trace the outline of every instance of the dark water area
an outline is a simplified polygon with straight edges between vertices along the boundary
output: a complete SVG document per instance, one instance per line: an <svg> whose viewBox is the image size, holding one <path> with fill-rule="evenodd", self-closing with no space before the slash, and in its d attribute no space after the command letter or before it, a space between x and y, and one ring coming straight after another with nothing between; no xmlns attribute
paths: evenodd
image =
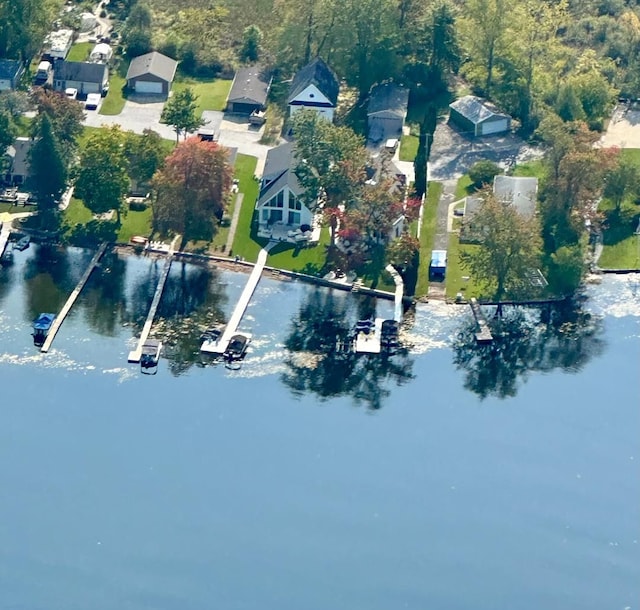
<svg viewBox="0 0 640 610"><path fill-rule="evenodd" d="M245 274L174 263L153 333L166 344L157 376L146 376L126 359L142 326L162 264L143 257L109 255L92 277L46 356L33 348L30 322L40 311L59 311L93 253L29 248L0 272L0 609L56 610L105 609L367 609L410 608L558 610L635 609L640 607L640 288L631 277L615 277L588 288L586 300L560 311L508 311L492 348L473 347L469 312L463 308L429 303L410 313L402 336L406 348L393 356L338 357L335 346L357 319L371 315L391 317L393 304L263 277L240 326L254 337L242 369L233 372L200 356L197 341L203 328L228 319L247 278Z"/></svg>

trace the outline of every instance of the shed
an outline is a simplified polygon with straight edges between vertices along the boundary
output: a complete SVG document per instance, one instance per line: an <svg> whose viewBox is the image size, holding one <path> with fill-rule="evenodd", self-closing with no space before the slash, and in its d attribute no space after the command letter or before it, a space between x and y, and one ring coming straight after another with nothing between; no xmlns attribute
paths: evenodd
<svg viewBox="0 0 640 610"><path fill-rule="evenodd" d="M271 76L259 65L255 65L239 69L236 73L227 100L226 108L228 112L249 115L254 111L259 111L265 109L268 95L271 84Z"/></svg>
<svg viewBox="0 0 640 610"><path fill-rule="evenodd" d="M45 40L45 50L44 55L54 60L57 59L65 59L73 43L74 33L72 29L62 29L50 33Z"/></svg>
<svg viewBox="0 0 640 610"><path fill-rule="evenodd" d="M154 51L137 57L131 61L126 75L127 87L136 93L143 94L168 95L177 69L177 62L173 59L158 52Z"/></svg>
<svg viewBox="0 0 640 610"><path fill-rule="evenodd" d="M24 71L24 65L18 60L0 59L0 91L11 90L16 88Z"/></svg>
<svg viewBox="0 0 640 610"><path fill-rule="evenodd" d="M447 257L447 250L432 250L430 263L429 270L430 277L435 278L440 278L444 279L446 273Z"/></svg>
<svg viewBox="0 0 640 610"><path fill-rule="evenodd" d="M98 63L108 63L111 59L113 55L113 51L109 44L103 43L97 43L94 47L90 54L90 61Z"/></svg>
<svg viewBox="0 0 640 610"><path fill-rule="evenodd" d="M509 115L502 113L491 103L478 97L469 95L461 98L450 104L450 111L449 122L455 124L464 132L474 136L482 136L503 133L509 131L511 127L511 118Z"/></svg>
<svg viewBox="0 0 640 610"><path fill-rule="evenodd" d="M393 82L386 82L375 86L370 93L367 112L368 121L369 139L374 142L386 141L387 139L401 135L408 108L409 89Z"/></svg>

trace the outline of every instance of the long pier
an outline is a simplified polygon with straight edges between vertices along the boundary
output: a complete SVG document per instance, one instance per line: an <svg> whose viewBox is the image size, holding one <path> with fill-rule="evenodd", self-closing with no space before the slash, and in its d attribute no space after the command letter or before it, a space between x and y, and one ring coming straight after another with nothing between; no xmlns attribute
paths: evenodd
<svg viewBox="0 0 640 610"><path fill-rule="evenodd" d="M220 355L224 354L241 320L258 283L266 263L269 245L268 247L260 250L257 260L247 282L221 337L216 341L205 341L201 347L201 352L206 353Z"/></svg>
<svg viewBox="0 0 640 610"><path fill-rule="evenodd" d="M10 228L11 223L8 223L8 226L6 227L3 226L0 232L0 257L2 257L6 248L11 232L11 226Z"/></svg>
<svg viewBox="0 0 640 610"><path fill-rule="evenodd" d="M475 334L477 343L482 344L492 343L493 339L492 335L485 317L476 299L472 298L469 303L471 309L477 324L478 330Z"/></svg>
<svg viewBox="0 0 640 610"><path fill-rule="evenodd" d="M164 268L159 279L149 311L138 342L136 349L131 351L128 356L128 362L132 363L136 363L140 362L142 355L142 349L148 338L155 316L169 273L174 256L175 245L180 237L177 234L172 241L168 249Z"/></svg>
<svg viewBox="0 0 640 610"><path fill-rule="evenodd" d="M106 250L108 245L107 243L102 243L93 257L90 263L75 288L70 295L54 321L44 342L41 348L41 352L45 353L49 351L57 333L81 292L93 271Z"/></svg>

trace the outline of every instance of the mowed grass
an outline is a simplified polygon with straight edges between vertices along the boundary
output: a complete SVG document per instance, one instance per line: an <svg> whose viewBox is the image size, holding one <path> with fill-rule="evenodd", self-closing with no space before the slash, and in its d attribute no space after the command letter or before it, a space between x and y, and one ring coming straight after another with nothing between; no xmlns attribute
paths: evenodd
<svg viewBox="0 0 640 610"><path fill-rule="evenodd" d="M612 203L604 199L599 208L605 215L607 227L603 233L603 251L598 263L601 268L608 269L640 269L640 234L635 233L640 229L640 206L629 199L623 203L620 210L616 211Z"/></svg>
<svg viewBox="0 0 640 610"><path fill-rule="evenodd" d="M469 254L480 247L476 245L464 244L460 244L458 234L450 233L447 252L446 287L446 297L449 299L454 299L457 293L461 292L467 300L472 297L478 297L482 295L483 286L476 284L470 275L469 271L463 268L460 256L462 252L469 252ZM463 277L468 277L468 280L463 280Z"/></svg>
<svg viewBox="0 0 640 610"><path fill-rule="evenodd" d="M200 117L203 110L211 110L222 111L225 106L232 82L231 80L216 79L205 80L183 77L179 77L173 85L172 90L176 92L189 88L192 89L197 98L197 116Z"/></svg>
<svg viewBox="0 0 640 610"><path fill-rule="evenodd" d="M412 135L402 135L400 144L400 148L399 157L401 161L408 161L410 162L414 161L417 154L419 143L419 137Z"/></svg>
<svg viewBox="0 0 640 610"><path fill-rule="evenodd" d="M240 256L249 261L256 261L260 249L267 242L263 240L257 241L251 237L254 208L259 189L258 181L254 177L258 158L238 153L235 165L235 176L239 181L239 192L243 192L243 203L239 214L238 223L231 250L232 254Z"/></svg>
<svg viewBox="0 0 640 610"><path fill-rule="evenodd" d="M100 108L99 114L104 115L117 115L121 113L126 102L124 95L124 88L126 83L125 79L114 71L110 74L109 85L109 91L107 95L104 99Z"/></svg>
<svg viewBox="0 0 640 610"><path fill-rule="evenodd" d="M427 295L429 286L429 268L436 230L437 210L439 200L443 187L442 183L429 181L427 195L424 206L421 233L419 237L420 244L418 276L415 292L416 296Z"/></svg>
<svg viewBox="0 0 640 610"><path fill-rule="evenodd" d="M79 62L83 62L88 59L89 54L95 45L94 43L86 42L80 42L82 43L77 43L72 46L66 58L67 61Z"/></svg>
<svg viewBox="0 0 640 610"><path fill-rule="evenodd" d="M128 243L132 236L138 235L147 237L151 235L152 231L152 209L150 205L144 210L136 211L129 210L121 216L122 223L119 229L117 237L118 242L124 243Z"/></svg>

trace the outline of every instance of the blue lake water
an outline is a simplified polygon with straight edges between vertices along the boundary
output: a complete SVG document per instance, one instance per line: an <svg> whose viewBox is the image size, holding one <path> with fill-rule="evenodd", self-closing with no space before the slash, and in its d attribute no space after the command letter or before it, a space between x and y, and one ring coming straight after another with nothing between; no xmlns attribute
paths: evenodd
<svg viewBox="0 0 640 610"><path fill-rule="evenodd" d="M629 277L612 277L589 289L586 302L551 322L536 311L508 320L504 339L489 353L468 346L469 314L462 308L433 304L419 306L404 337L411 349L393 358L354 358L339 362L326 355L342 324L369 313L390 316L393 305L263 277L241 326L255 337L240 372L202 361L196 352L199 329L229 316L247 275L174 264L156 332L168 345L156 376L146 376L125 360L143 320L161 264L145 258L109 258L91 280L46 356L31 345L30 322L40 311L58 311L92 254L79 250L47 252L32 246L0 275L0 610L305 609L591 610L640 608L640 290Z"/></svg>

